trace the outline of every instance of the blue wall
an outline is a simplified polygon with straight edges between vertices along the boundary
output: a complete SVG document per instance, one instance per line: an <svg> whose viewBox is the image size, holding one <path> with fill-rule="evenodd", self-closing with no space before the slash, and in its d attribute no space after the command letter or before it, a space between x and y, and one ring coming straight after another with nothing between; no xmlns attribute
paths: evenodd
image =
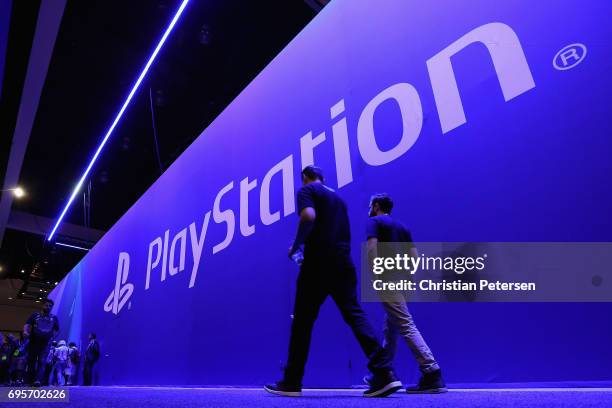
<svg viewBox="0 0 612 408"><path fill-rule="evenodd" d="M296 269L285 256L297 223L292 198L302 164L301 136L325 132L326 140L314 149L314 162L326 169L330 186L337 187L336 163L345 172L340 193L349 204L355 261L363 238L368 196L375 191L390 192L397 203L396 215L411 228L416 241L611 241L612 106L609 102L611 79L609 1L397 1L335 0L319 14L203 133L119 221L54 291L65 337L84 341L88 331L97 331L103 350L99 380L104 384L211 384L254 385L278 378L286 352ZM611 304L552 303L546 304L449 304L412 305L415 318L444 369L449 382L507 382L512 381L611 380L612 352ZM305 385L342 386L359 383L366 361L332 303L327 301L316 325ZM466 122L443 132L439 106L448 106L447 95L435 102L427 61L466 34L489 27L479 38L487 42L468 45L451 58ZM552 59L562 47L581 42L589 49L585 60L571 70L555 70ZM166 263L166 278L162 281L163 253L146 289L147 265L154 262L168 230L168 247L177 233L173 265L180 270L173 275ZM505 99L487 46L507 58L515 56L507 83L517 92ZM248 195L248 219L255 233L240 228L240 182L247 177L258 184ZM404 381L415 381L418 372L404 347L395 364ZM260 190L270 169L287 157L294 168L290 178L277 173L271 178L269 195ZM374 139L368 138L368 118L361 114L377 95L395 90L394 96L377 104L372 122ZM199 237L207 220L201 259L193 276L192 235ZM345 117L351 170L341 156L341 128ZM381 325L382 311L378 304L365 305L374 324ZM267 226L266 196L279 219ZM332 120L329 109L343 99L345 111ZM411 147L390 161L392 153L415 142ZM180 268L181 242L185 249L184 270ZM128 253L129 265L119 262L120 253ZM125 304L113 303L114 292ZM228 245L216 251L229 234ZM523 52L528 66L519 63Z"/></svg>

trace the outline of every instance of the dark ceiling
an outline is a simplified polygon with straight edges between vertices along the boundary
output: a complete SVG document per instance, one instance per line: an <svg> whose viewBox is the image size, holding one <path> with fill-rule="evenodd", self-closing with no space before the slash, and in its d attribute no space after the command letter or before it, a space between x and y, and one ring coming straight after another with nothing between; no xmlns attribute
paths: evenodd
<svg viewBox="0 0 612 408"><path fill-rule="evenodd" d="M246 0L191 0L183 15L92 171L87 184L74 203L65 221L104 231L110 228L180 154L316 14L311 1L295 0L258 1ZM20 184L29 192L25 199L14 201L12 209L52 219L56 218L90 158L179 4L179 0L68 0L52 56L20 177ZM13 1L0 112L0 178L4 177L40 1ZM0 250L0 264L5 267L0 276L24 279L23 292L27 298L28 282L53 282L62 278L84 255L83 251L46 244L44 236L7 229ZM89 192L89 214L85 213L84 192Z"/></svg>

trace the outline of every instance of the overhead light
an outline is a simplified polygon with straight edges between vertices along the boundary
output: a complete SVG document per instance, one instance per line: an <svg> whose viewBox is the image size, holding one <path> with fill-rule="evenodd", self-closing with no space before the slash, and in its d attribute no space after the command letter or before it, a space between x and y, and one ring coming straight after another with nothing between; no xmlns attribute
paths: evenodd
<svg viewBox="0 0 612 408"><path fill-rule="evenodd" d="M21 198L25 196L25 192L24 189L18 186L13 188L2 190L0 190L0 191L4 192L7 191L11 191L16 198Z"/></svg>
<svg viewBox="0 0 612 408"><path fill-rule="evenodd" d="M43 290L41 289L38 290L41 292L43 292Z"/></svg>
<svg viewBox="0 0 612 408"><path fill-rule="evenodd" d="M17 187L13 189L13 193L16 198L21 198L25 196L25 192L21 187Z"/></svg>
<svg viewBox="0 0 612 408"><path fill-rule="evenodd" d="M53 283L56 285L58 285L58 282Z"/></svg>
<svg viewBox="0 0 612 408"><path fill-rule="evenodd" d="M8 297L8 300L13 300L13 298L12 297Z"/></svg>
<svg viewBox="0 0 612 408"><path fill-rule="evenodd" d="M21 272L23 275L25 272L25 270L22 269Z"/></svg>
<svg viewBox="0 0 612 408"><path fill-rule="evenodd" d="M37 300L34 302L39 303L40 303L40 300Z"/></svg>
<svg viewBox="0 0 612 408"><path fill-rule="evenodd" d="M4 271L3 270L3 268L1 265L0 267L0 272Z"/></svg>
<svg viewBox="0 0 612 408"><path fill-rule="evenodd" d="M174 16L144 67L133 86L122 106L91 159L68 200L65 205L47 239L49 241L51 241L71 205L100 154L131 101L162 47L184 10L190 0L183 0L180 5Z"/></svg>

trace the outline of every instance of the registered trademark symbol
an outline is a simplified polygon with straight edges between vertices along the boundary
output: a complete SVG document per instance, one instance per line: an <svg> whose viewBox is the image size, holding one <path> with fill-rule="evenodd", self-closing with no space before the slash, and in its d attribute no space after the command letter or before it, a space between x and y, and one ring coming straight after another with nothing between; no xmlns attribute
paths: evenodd
<svg viewBox="0 0 612 408"><path fill-rule="evenodd" d="M580 43L576 43L565 46L557 53L553 59L552 63L554 68L562 71L571 69L575 67L581 63L585 58L587 53L587 49L585 45Z"/></svg>

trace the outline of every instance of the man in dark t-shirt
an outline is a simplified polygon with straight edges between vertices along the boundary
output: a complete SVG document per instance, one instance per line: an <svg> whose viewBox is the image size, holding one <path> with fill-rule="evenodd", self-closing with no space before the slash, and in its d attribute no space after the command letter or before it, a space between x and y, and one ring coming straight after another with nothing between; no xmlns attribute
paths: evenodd
<svg viewBox="0 0 612 408"><path fill-rule="evenodd" d="M385 311L384 334L383 346L393 358L395 354L398 335L402 337L412 352L419 365L422 376L417 386L407 388L407 393L442 393L448 391L442 378L440 368L427 344L415 324L406 304L405 299L401 293L394 295L386 293L382 303ZM369 217L366 227L368 255L371 259L378 256L393 256L407 250L412 258L419 257L414 245L410 231L401 223L390 216L393 206L393 200L386 194L375 194L370 201ZM363 379L369 384L370 377ZM384 243L384 247L379 248L379 243Z"/></svg>
<svg viewBox="0 0 612 408"><path fill-rule="evenodd" d="M57 316L50 313L54 303L51 299L45 299L43 305L43 310L32 314L27 321L24 327L24 334L28 339L28 345L27 349L28 357L28 378L29 384L36 386L40 385L45 371L46 359L48 354L50 341L56 336L59 330L59 324Z"/></svg>
<svg viewBox="0 0 612 408"><path fill-rule="evenodd" d="M84 374L84 378L83 385L88 386L93 385L93 373L95 365L99 359L100 355L100 347L99 343L96 338L96 334L92 332L88 335L89 342L85 354Z"/></svg>
<svg viewBox="0 0 612 408"><path fill-rule="evenodd" d="M383 349L357 300L356 288L357 280L355 268L350 255L350 228L346 204L333 190L323 184L324 179L320 168L309 166L302 171L303 186L297 194L298 212L300 220L297 236L289 252L290 257L303 248L304 256L297 282L296 294L291 331L288 360L282 380L264 387L273 394L289 396L301 396L302 379L309 349L312 329L320 308L327 296L331 296L342 314L344 320L351 328L369 361L368 367L373 374L369 389L363 395L367 397L382 397L391 394L401 388L401 383L394 377L388 353Z"/></svg>

